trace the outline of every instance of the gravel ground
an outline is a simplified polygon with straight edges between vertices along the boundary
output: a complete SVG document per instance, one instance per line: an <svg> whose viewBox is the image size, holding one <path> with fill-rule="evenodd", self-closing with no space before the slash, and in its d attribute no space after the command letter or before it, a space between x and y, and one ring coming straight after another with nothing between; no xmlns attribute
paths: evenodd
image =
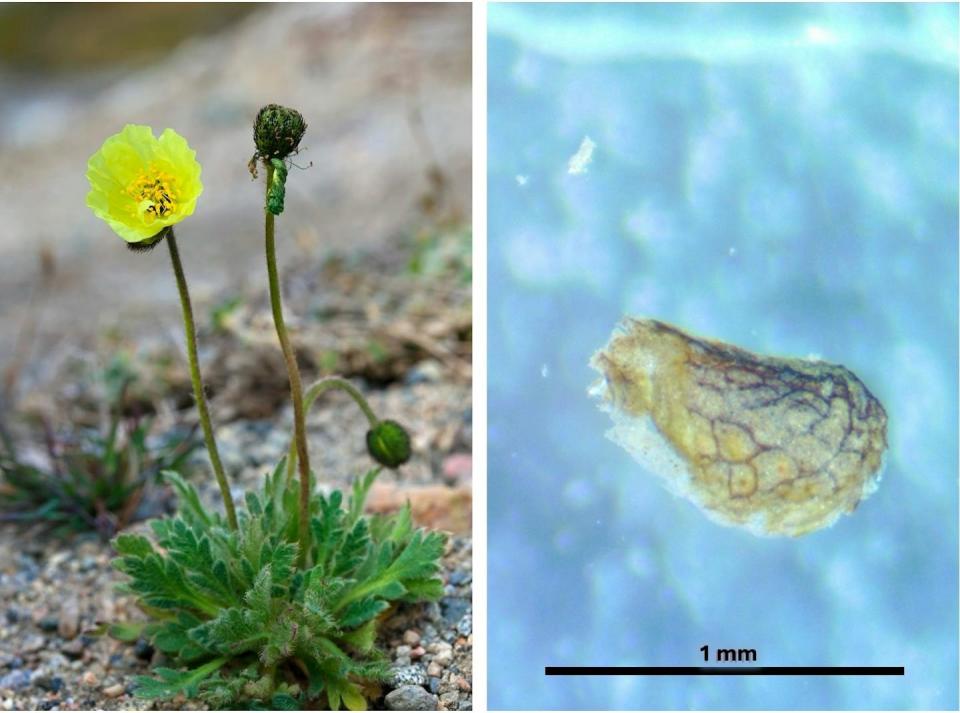
<svg viewBox="0 0 960 713"><path fill-rule="evenodd" d="M143 641L133 645L87 634L97 622L139 617L130 597L116 595L113 586L124 578L109 565L112 554L109 545L94 537L79 536L70 541L45 540L37 534L7 526L0 529L0 601L4 601L0 630L0 705L5 710L119 710L158 709L156 705L130 695L132 676L146 673L155 651ZM383 624L380 643L394 659L394 677L383 688L384 701L375 701L375 707L396 709L406 701L432 701L433 709L464 710L472 709L472 544L467 537L452 537L443 560L445 595L438 604L400 606ZM183 701L181 705L164 704L165 708L194 708L199 704Z"/></svg>

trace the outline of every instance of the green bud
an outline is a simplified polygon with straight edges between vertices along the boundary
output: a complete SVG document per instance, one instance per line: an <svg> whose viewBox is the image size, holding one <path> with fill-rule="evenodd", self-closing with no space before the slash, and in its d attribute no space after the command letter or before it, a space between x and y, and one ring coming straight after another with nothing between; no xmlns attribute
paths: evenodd
<svg viewBox="0 0 960 713"><path fill-rule="evenodd" d="M254 139L259 157L267 161L274 158L281 159L285 158L296 151L307 127L302 116L298 111L275 104L269 104L261 109L256 118L254 126Z"/></svg>
<svg viewBox="0 0 960 713"><path fill-rule="evenodd" d="M284 211L285 183L288 171L286 166L282 160L274 158L269 161L273 169L273 173L267 195L267 208L273 215L279 215Z"/></svg>
<svg viewBox="0 0 960 713"><path fill-rule="evenodd" d="M367 445L369 454L374 460L388 468L394 469L405 463L410 459L411 453L410 437L404 428L394 420L384 420L378 422L372 429L367 432Z"/></svg>

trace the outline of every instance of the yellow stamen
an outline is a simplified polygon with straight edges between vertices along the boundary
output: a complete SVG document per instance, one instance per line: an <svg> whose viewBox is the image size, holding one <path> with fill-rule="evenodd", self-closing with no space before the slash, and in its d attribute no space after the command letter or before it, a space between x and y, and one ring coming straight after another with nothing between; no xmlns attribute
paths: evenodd
<svg viewBox="0 0 960 713"><path fill-rule="evenodd" d="M138 208L148 221L168 215L176 210L178 193L176 189L177 180L175 176L151 166L147 171L143 173L128 185L126 192L137 202Z"/></svg>

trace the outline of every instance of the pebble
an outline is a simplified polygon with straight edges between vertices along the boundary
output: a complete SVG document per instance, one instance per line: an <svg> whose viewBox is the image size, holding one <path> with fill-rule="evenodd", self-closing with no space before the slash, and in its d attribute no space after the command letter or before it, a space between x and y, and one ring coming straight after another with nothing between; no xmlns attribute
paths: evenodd
<svg viewBox="0 0 960 713"><path fill-rule="evenodd" d="M392 668L390 680L394 687L398 687L410 685L417 686L423 686L426 682L426 676L423 669L417 665L403 665Z"/></svg>
<svg viewBox="0 0 960 713"><path fill-rule="evenodd" d="M124 684L118 683L113 685L106 687L102 691L105 696L109 698L116 698L125 693L125 689Z"/></svg>
<svg viewBox="0 0 960 713"><path fill-rule="evenodd" d="M448 711L452 706L457 706L459 695L456 691L449 691L440 695L440 701Z"/></svg>
<svg viewBox="0 0 960 713"><path fill-rule="evenodd" d="M436 360L429 359L421 362L408 371L403 381L408 385L412 385L422 383L435 383L441 380L443 376L443 366Z"/></svg>
<svg viewBox="0 0 960 713"><path fill-rule="evenodd" d="M463 691L468 692L472 690L470 683L462 675L458 675L454 680L458 688Z"/></svg>
<svg viewBox="0 0 960 713"><path fill-rule="evenodd" d="M397 647L396 646L395 659L395 663L400 666L409 666L411 662L411 647L407 645L402 645Z"/></svg>
<svg viewBox="0 0 960 713"><path fill-rule="evenodd" d="M446 642L437 642L436 650L432 661L444 667L450 664L453 658L453 653L452 646Z"/></svg>
<svg viewBox="0 0 960 713"><path fill-rule="evenodd" d="M425 650L422 646L418 646L410 651L410 655L412 659L419 659L425 654Z"/></svg>
<svg viewBox="0 0 960 713"><path fill-rule="evenodd" d="M470 602L466 598L451 596L447 596L441 599L440 604L442 615L445 620L451 624L459 621L467 612L470 607Z"/></svg>
<svg viewBox="0 0 960 713"><path fill-rule="evenodd" d="M134 649L134 653L137 658L146 661L150 661L154 654L154 647L145 640L141 638L136 643Z"/></svg>
<svg viewBox="0 0 960 713"><path fill-rule="evenodd" d="M387 710L437 710L438 701L437 697L418 685L405 685L388 693L384 700Z"/></svg>
<svg viewBox="0 0 960 713"><path fill-rule="evenodd" d="M41 670L34 673L30 680L33 687L54 692L58 692L61 688L63 684L63 679L58 676L52 676L45 671Z"/></svg>
<svg viewBox="0 0 960 713"><path fill-rule="evenodd" d="M430 677L428 683L430 692L435 694L439 691L441 680L438 676L433 676L435 677Z"/></svg>
<svg viewBox="0 0 960 713"><path fill-rule="evenodd" d="M80 624L80 610L78 598L73 595L66 600L61 608L56 629L59 635L66 640L74 639L78 635Z"/></svg>
<svg viewBox="0 0 960 713"><path fill-rule="evenodd" d="M472 455L463 453L456 453L445 458L442 464L442 469L443 477L450 483L470 481L472 473Z"/></svg>
<svg viewBox="0 0 960 713"><path fill-rule="evenodd" d="M42 649L46 643L45 637L36 634L32 634L25 637L21 645L21 652L26 653L33 653Z"/></svg>
<svg viewBox="0 0 960 713"><path fill-rule="evenodd" d="M458 623L457 628L458 633L464 636L469 636L472 632L472 614L465 614Z"/></svg>
<svg viewBox="0 0 960 713"><path fill-rule="evenodd" d="M31 681L31 677L30 672L23 669L16 669L0 678L0 689L18 690L29 685Z"/></svg>
<svg viewBox="0 0 960 713"><path fill-rule="evenodd" d="M80 639L75 639L63 645L60 649L61 652L70 658L77 659L81 658L84 652L85 648L84 642Z"/></svg>
<svg viewBox="0 0 960 713"><path fill-rule="evenodd" d="M421 641L421 637L420 633L412 629L409 629L403 633L403 642L411 647L417 647Z"/></svg>
<svg viewBox="0 0 960 713"><path fill-rule="evenodd" d="M426 671L428 677L440 677L443 671L443 667L439 663L435 661L431 661L427 668L427 673Z"/></svg>
<svg viewBox="0 0 960 713"><path fill-rule="evenodd" d="M98 677L92 671L88 671L83 674L81 680L82 684L89 687L94 687L98 685L99 681Z"/></svg>
<svg viewBox="0 0 960 713"><path fill-rule="evenodd" d="M0 653L0 668L6 668L15 669L23 666L24 662L22 657L18 656Z"/></svg>

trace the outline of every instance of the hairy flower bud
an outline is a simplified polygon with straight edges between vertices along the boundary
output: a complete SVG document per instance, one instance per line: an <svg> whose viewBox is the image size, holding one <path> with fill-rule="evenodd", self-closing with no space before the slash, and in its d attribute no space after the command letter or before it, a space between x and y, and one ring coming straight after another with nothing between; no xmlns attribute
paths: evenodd
<svg viewBox="0 0 960 713"><path fill-rule="evenodd" d="M394 469L405 463L410 459L411 453L410 437L404 428L394 420L384 420L378 422L372 429L367 432L367 445L369 454L374 460L388 468Z"/></svg>
<svg viewBox="0 0 960 713"><path fill-rule="evenodd" d="M302 115L296 110L275 104L270 104L263 107L257 115L254 126L254 139L259 157L267 161L274 158L281 159L285 158L296 151L307 127Z"/></svg>

